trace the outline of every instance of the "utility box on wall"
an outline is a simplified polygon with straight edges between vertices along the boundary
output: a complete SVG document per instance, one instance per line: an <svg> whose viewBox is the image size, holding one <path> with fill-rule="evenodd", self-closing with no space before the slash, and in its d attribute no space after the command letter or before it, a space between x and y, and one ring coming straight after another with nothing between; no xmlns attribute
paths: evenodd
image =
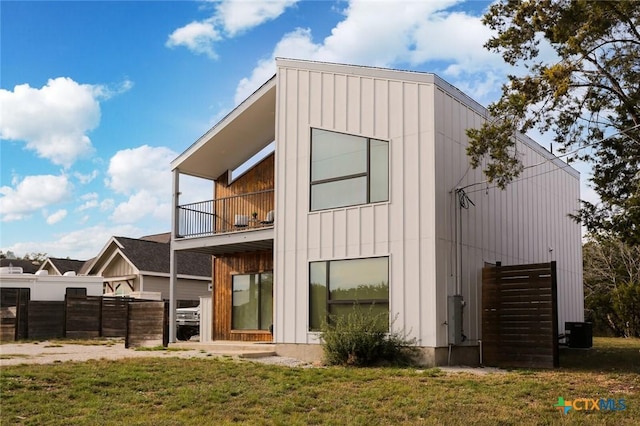
<svg viewBox="0 0 640 426"><path fill-rule="evenodd" d="M464 303L462 295L452 295L448 297L448 340L449 344L456 345L460 344L464 341L462 319L462 310Z"/></svg>

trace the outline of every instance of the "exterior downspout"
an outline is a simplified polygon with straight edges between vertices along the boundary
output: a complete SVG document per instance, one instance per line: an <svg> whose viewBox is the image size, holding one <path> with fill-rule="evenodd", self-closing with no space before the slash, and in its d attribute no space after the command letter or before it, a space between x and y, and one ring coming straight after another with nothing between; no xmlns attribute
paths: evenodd
<svg viewBox="0 0 640 426"><path fill-rule="evenodd" d="M179 221L178 211L180 191L179 190L179 169L174 169L172 175L173 179L172 192L172 223L170 255L170 271L169 294L169 343L176 343L176 319L177 297L176 291L177 281L177 257L174 248L174 240L178 237Z"/></svg>

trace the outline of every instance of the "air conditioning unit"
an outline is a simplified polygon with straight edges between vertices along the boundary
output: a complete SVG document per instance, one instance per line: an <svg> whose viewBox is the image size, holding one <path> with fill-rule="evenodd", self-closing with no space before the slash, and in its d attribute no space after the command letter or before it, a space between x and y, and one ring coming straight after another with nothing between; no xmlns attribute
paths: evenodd
<svg viewBox="0 0 640 426"><path fill-rule="evenodd" d="M569 348L592 348L592 324L588 322L565 322L565 334L567 337Z"/></svg>

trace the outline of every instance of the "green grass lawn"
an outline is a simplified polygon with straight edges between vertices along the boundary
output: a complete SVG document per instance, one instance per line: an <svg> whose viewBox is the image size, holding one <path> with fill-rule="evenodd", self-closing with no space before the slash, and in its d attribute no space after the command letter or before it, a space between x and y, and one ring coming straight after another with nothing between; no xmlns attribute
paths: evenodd
<svg viewBox="0 0 640 426"><path fill-rule="evenodd" d="M554 370L515 370L504 373L479 376L466 373L447 374L438 369L340 368L291 368L236 361L226 358L191 359L153 358L2 367L0 384L1 424L145 424L154 425L243 423L248 424L365 424L369 425L410 424L640 424L640 340L595 338L593 350L561 350L561 368ZM624 399L627 407L625 411L570 411L566 417L553 408L559 397L569 400L580 398Z"/></svg>

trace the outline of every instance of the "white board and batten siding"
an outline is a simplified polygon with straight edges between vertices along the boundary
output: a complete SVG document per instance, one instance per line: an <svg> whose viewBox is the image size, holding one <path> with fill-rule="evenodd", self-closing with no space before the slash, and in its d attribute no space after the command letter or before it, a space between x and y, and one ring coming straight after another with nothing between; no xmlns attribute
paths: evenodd
<svg viewBox="0 0 640 426"><path fill-rule="evenodd" d="M447 295L454 294L455 249L453 223L454 213L451 189L484 180L479 171L467 170L465 127L480 126L484 109L432 74L406 72L318 63L278 60L276 131L276 172L275 301L275 343L316 343L317 335L309 332L308 265L311 261L389 256L390 317L398 316L393 327L407 330L425 347L447 346L446 314ZM578 207L579 181L576 172L557 161L526 171L523 178L549 170L544 174L514 183L506 192L494 189L472 192L484 186L469 187L467 191L476 205L463 212L462 287L465 302L465 332L471 340L480 338L480 275L483 262L501 261L505 264L558 261L560 320L582 321L581 265L580 228L565 217ZM309 212L310 136L311 127L389 141L389 202ZM542 149L521 144L526 166L546 160Z"/></svg>
<svg viewBox="0 0 640 426"><path fill-rule="evenodd" d="M481 269L484 263L500 262L504 265L550 262L557 261L559 327L562 332L565 321L584 321L582 281L581 226L567 216L579 208L579 174L565 163L555 158L535 142L525 137L518 138L518 151L526 168L521 175L503 191L491 184L472 185L486 180L479 170L470 169L465 151L468 141L464 131L471 127L479 127L484 120L485 110L472 100L449 88L447 83L441 82L435 92L436 142L436 181L437 283L447 283L446 287L438 286L438 306L446 306L446 295L455 293L455 252L454 231L455 205L451 190L457 186L463 188L474 205L462 210L462 271L461 280L462 294L467 304L463 310L464 332L471 341L481 338ZM446 328L442 327L438 336L438 344L446 343ZM446 321L446 310L439 310L438 323Z"/></svg>
<svg viewBox="0 0 640 426"><path fill-rule="evenodd" d="M414 81L399 81L394 72L355 67L315 64L301 68L296 63L280 60L278 64L276 146L276 223L286 225L276 226L275 247L275 341L285 343L312 343L317 341L315 333L309 333L308 265L311 261L389 256L390 292L389 298L391 317L398 316L394 327L410 330L426 346L434 346L436 333L435 280L435 241L434 170L433 88L431 75L408 74ZM309 212L310 128L316 128L389 141L390 197L387 202L313 212Z"/></svg>

